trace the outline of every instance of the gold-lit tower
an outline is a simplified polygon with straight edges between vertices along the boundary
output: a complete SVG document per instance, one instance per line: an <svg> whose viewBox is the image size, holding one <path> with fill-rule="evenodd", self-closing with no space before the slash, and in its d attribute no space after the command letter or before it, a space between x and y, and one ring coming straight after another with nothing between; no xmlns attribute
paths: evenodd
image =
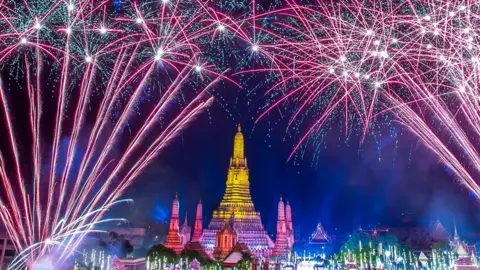
<svg viewBox="0 0 480 270"><path fill-rule="evenodd" d="M230 159L230 165L228 170L225 193L218 209L213 212L213 216L208 228L204 230L202 237L199 239L202 245L209 253L213 252L215 245L215 235L224 228L226 222L233 222L233 228L238 236L238 242L246 244L252 253L266 257L270 257L274 244L266 232L260 218L260 213L255 210L250 193L249 173L247 163L247 159L244 152L244 138L239 124L234 139L233 155Z"/></svg>

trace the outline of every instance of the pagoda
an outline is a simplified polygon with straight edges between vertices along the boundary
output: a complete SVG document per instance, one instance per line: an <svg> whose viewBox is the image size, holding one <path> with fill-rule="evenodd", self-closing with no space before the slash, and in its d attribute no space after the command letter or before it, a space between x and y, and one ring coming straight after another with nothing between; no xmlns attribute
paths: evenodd
<svg viewBox="0 0 480 270"><path fill-rule="evenodd" d="M183 245L179 229L179 204L178 195L175 195L175 198L172 205L172 212L170 222L168 236L167 234L165 245L168 248L173 249L177 254L181 254L180 253L183 248Z"/></svg>
<svg viewBox="0 0 480 270"><path fill-rule="evenodd" d="M187 214L186 212L185 217L184 223L182 226L179 233L181 241L181 246L183 247L189 242L190 242L191 237L191 233L192 229L191 228L188 224L187 218Z"/></svg>
<svg viewBox="0 0 480 270"><path fill-rule="evenodd" d="M288 247L291 249L293 249L294 239L294 234L292 218L292 214L291 207L289 201L287 201L287 203L285 207L286 211L286 219L287 233Z"/></svg>
<svg viewBox="0 0 480 270"><path fill-rule="evenodd" d="M202 234L202 226L203 228L202 222L203 224L202 215L202 204L200 200L199 203L197 205L196 213L196 217L194 227L194 231L192 241L197 242L200 238Z"/></svg>
<svg viewBox="0 0 480 270"><path fill-rule="evenodd" d="M274 247L274 243L270 238L265 230L261 220L260 213L255 210L250 193L249 170L248 171L247 160L244 153L244 138L239 124L238 131L234 138L234 144L233 155L230 159L230 165L228 171L226 185L226 191L218 209L213 212L212 219L206 229L204 229L199 241L206 251L211 255L215 252L216 238L217 233L223 231L227 223L231 224L233 230L237 235L237 242L245 244L254 256L261 258L269 258Z"/></svg>
<svg viewBox="0 0 480 270"><path fill-rule="evenodd" d="M276 259L285 260L287 259L290 251L288 236L287 231L287 227L285 215L285 206L281 197L278 206L277 232L275 243L275 246L273 250L273 255Z"/></svg>

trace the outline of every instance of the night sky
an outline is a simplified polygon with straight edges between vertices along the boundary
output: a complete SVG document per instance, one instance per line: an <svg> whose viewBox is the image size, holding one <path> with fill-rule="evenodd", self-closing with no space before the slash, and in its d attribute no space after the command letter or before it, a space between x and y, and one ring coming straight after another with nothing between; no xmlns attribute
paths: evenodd
<svg viewBox="0 0 480 270"><path fill-rule="evenodd" d="M270 234L275 234L278 201L280 196L290 201L293 210L294 226L306 238L314 229L317 223L321 221L327 230L338 234L347 233L360 226L365 227L397 226L407 224L426 224L432 219L440 218L447 228L451 229L455 218L460 232L470 235L480 223L479 202L457 183L447 168L443 165L411 135L397 127L397 138L386 135L375 140L367 139L362 145L355 135L346 142L344 136L336 134L334 126L317 153L319 162L314 162L314 147L307 148L306 155L296 163L287 159L296 142L295 139L285 139L286 121L278 121L278 115L273 114L254 124L257 115L252 112L258 104L245 105L240 100L226 111L218 102L209 111L194 121L187 130L168 147L130 189L126 196L135 199L135 204L126 212L124 207L112 213L128 217L132 223L141 223L146 219L152 219L158 222L168 222L171 205L175 192L179 193L181 221L187 210L189 221L193 226L195 205L201 198L204 209L204 227L210 219L212 212L219 204L223 196L229 160L233 150L233 141L237 123L241 123L246 142L245 150L247 155L250 173L251 192L257 211L261 212L263 222ZM241 91L233 96L242 97Z"/></svg>

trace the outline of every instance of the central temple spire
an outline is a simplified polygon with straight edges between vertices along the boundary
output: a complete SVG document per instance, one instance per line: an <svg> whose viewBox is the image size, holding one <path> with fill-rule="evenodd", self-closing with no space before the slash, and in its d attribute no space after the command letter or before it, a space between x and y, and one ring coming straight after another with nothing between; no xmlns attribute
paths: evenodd
<svg viewBox="0 0 480 270"><path fill-rule="evenodd" d="M244 153L244 138L242 133L240 124L238 124L237 128L237 132L234 138L233 156L231 157L230 162L230 167L233 168L247 168L247 160Z"/></svg>
<svg viewBox="0 0 480 270"><path fill-rule="evenodd" d="M250 187L249 172L247 164L247 159L245 155L244 138L240 124L238 124L236 133L233 139L233 154L230 159L230 163L227 175L225 192L219 207L213 212L212 219L200 238L199 241L209 254L213 254L222 243L218 243L218 235L225 236L221 233L226 226L230 226L233 233L238 235L238 239L234 238L240 243L244 243L256 256L269 257L274 244L264 229L261 219L260 213L255 210L250 193Z"/></svg>
<svg viewBox="0 0 480 270"><path fill-rule="evenodd" d="M243 135L241 131L241 126L242 125L238 124L237 129L238 130L234 138L234 147L233 158L236 159L243 159L244 157L244 139Z"/></svg>
<svg viewBox="0 0 480 270"><path fill-rule="evenodd" d="M237 218L238 217L248 215L250 214L257 215L254 209L250 194L249 184L249 174L247 164L247 159L244 150L244 138L242 133L240 123L237 127L237 132L234 137L233 154L230 160L230 165L228 171L226 185L226 191L219 210L220 214L223 218L228 219L233 212Z"/></svg>

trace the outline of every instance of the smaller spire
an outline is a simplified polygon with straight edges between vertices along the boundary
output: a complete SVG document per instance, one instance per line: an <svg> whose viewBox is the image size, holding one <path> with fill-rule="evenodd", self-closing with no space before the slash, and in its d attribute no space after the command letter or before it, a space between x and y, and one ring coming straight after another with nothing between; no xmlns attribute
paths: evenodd
<svg viewBox="0 0 480 270"><path fill-rule="evenodd" d="M241 127L240 123L238 123L237 128L238 132L241 132Z"/></svg>
<svg viewBox="0 0 480 270"><path fill-rule="evenodd" d="M188 226L188 221L187 220L188 214L187 216L187 212L186 210L185 215L184 226Z"/></svg>

